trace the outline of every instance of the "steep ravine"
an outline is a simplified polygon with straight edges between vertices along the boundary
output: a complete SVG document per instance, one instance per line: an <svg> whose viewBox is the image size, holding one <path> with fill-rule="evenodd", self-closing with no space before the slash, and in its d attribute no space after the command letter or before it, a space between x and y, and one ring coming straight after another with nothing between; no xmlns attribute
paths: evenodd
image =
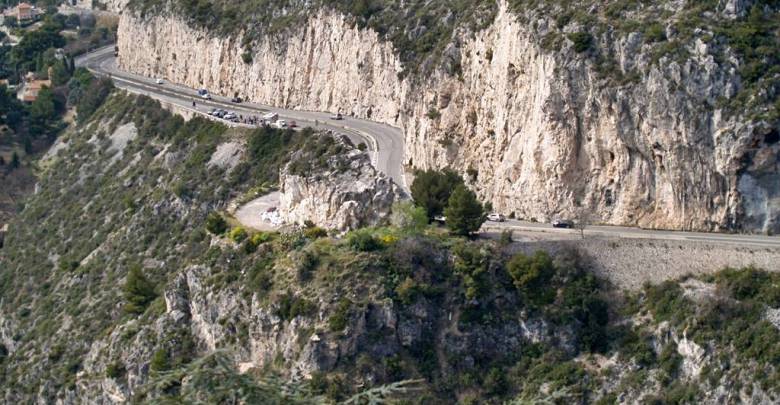
<svg viewBox="0 0 780 405"><path fill-rule="evenodd" d="M765 124L719 110L718 99L733 97L740 87L735 58L714 57L729 52L695 39L684 45L689 55L684 59L663 56L657 63L640 33L604 33L594 41L600 53L617 62L606 75L589 56L574 51L572 42L564 38L558 50L541 47L545 35L555 30L553 21L539 17L531 28L502 6L492 26L475 34L461 34L444 53L449 65L460 65L460 74L449 75L442 68L426 78L399 78L403 67L390 43L382 41L375 32L354 27L346 16L326 11L316 13L297 31L265 37L254 45L247 64L242 36L222 37L198 30L178 17L123 14L119 28L120 66L127 70L225 94L237 94L259 102L293 108L342 112L403 127L407 168L454 167L470 178L471 186L499 211L522 218L543 221L556 217L572 217L585 206L595 222L675 229L714 230L780 231L780 202L777 130ZM564 30L573 33L583 28L572 22Z"/></svg>

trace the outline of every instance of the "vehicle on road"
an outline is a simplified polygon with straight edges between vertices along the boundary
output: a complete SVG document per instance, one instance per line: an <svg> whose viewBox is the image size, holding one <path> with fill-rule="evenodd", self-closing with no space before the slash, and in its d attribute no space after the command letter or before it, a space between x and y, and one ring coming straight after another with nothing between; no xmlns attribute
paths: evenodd
<svg viewBox="0 0 780 405"><path fill-rule="evenodd" d="M272 123L279 119L277 118L279 117L277 113L276 113L270 112L272 113L268 113L263 116L263 120L270 124L271 123Z"/></svg>
<svg viewBox="0 0 780 405"><path fill-rule="evenodd" d="M243 100L239 97L236 96L236 97L231 98L231 102L234 103L239 104L237 103L242 103Z"/></svg>
<svg viewBox="0 0 780 405"><path fill-rule="evenodd" d="M506 220L505 216L499 213L490 213L487 217L488 220L494 222L503 222Z"/></svg>
<svg viewBox="0 0 780 405"><path fill-rule="evenodd" d="M556 228L573 228L573 224L571 221L567 220L560 219L556 219L552 221L552 226Z"/></svg>
<svg viewBox="0 0 780 405"><path fill-rule="evenodd" d="M227 112L229 113L224 114L222 118L223 118L227 120L231 120L235 118L237 118L237 116L236 114L232 112Z"/></svg>
<svg viewBox="0 0 780 405"><path fill-rule="evenodd" d="M161 85L165 82L164 81L162 78L157 78L156 80L156 84Z"/></svg>
<svg viewBox="0 0 780 405"><path fill-rule="evenodd" d="M277 128L282 129L286 129L288 126L285 120L278 120L275 124Z"/></svg>
<svg viewBox="0 0 780 405"><path fill-rule="evenodd" d="M210 94L207 93L200 96L200 97L205 100L211 100L211 98Z"/></svg>
<svg viewBox="0 0 780 405"><path fill-rule="evenodd" d="M297 125L296 121L290 121L288 124L289 127L292 128L296 128L297 126Z"/></svg>
<svg viewBox="0 0 780 405"><path fill-rule="evenodd" d="M331 117L332 120L343 120L343 117L341 113L337 113L336 115L332 116Z"/></svg>

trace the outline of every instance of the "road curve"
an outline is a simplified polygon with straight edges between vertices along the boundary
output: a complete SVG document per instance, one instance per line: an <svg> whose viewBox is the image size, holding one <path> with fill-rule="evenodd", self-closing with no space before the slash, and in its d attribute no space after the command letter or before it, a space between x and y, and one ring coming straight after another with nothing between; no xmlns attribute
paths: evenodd
<svg viewBox="0 0 780 405"><path fill-rule="evenodd" d="M261 115L270 112L276 112L283 119L296 121L300 126L311 126L344 134L355 140L364 140L372 153L372 162L376 168L391 178L408 193L408 188L402 167L404 150L402 131L398 128L376 122L350 117L337 121L330 118L333 114L326 112L291 110L249 102L239 104L231 103L229 98L212 94L213 99L208 101L199 98L194 89L171 83L156 84L155 78L150 78L119 70L113 52L115 47L111 45L77 57L75 61L76 66L86 68L96 75L111 77L117 87L136 93L143 94L159 100L201 113L205 113L211 109L217 107L231 110L241 114ZM194 100L197 107L191 107Z"/></svg>
<svg viewBox="0 0 780 405"><path fill-rule="evenodd" d="M403 135L400 129L372 121L349 117L342 121L330 120L332 113L294 110L285 109L248 102L233 105L227 97L213 96L213 101L199 100L194 89L167 82L161 85L156 84L154 79L122 71L117 68L112 45L94 51L76 58L76 66L85 67L97 75L110 76L118 87L133 92L147 95L156 99L192 110L192 101L196 102L196 112L203 113L215 107L224 108L246 114L263 114L269 112L275 112L285 119L294 120L303 125L326 129L345 134L353 139L365 139L372 153L372 161L376 167L390 177L405 190L409 190L402 167L404 150ZM774 236L655 230L616 226L587 226L585 234L597 237L632 238L720 243L780 249L780 237ZM556 233L579 232L574 230L554 229L548 224L511 220L501 223L487 222L482 230L489 234L508 229L524 232L539 232L547 233L553 237Z"/></svg>

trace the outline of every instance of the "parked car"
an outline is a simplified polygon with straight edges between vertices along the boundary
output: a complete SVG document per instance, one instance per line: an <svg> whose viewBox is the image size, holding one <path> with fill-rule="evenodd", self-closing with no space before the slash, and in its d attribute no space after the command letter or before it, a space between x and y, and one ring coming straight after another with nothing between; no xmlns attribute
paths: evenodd
<svg viewBox="0 0 780 405"><path fill-rule="evenodd" d="M205 93L206 94L202 94L200 97L205 100L211 100L211 97L209 93Z"/></svg>
<svg viewBox="0 0 780 405"><path fill-rule="evenodd" d="M331 116L331 119L336 120L343 120L343 117L341 113L337 113L335 116Z"/></svg>
<svg viewBox="0 0 780 405"><path fill-rule="evenodd" d="M284 129L288 127L287 122L286 124L285 120L278 120L276 123L277 128L282 129Z"/></svg>
<svg viewBox="0 0 780 405"><path fill-rule="evenodd" d="M290 128L294 128L298 126L297 125L296 121L290 121L288 124L288 125Z"/></svg>
<svg viewBox="0 0 780 405"><path fill-rule="evenodd" d="M446 216L440 215L436 215L438 216L434 216L433 220L437 222L444 223L446 222Z"/></svg>
<svg viewBox="0 0 780 405"><path fill-rule="evenodd" d="M489 221L498 222L504 222L506 219L504 215L497 213L490 213L487 217L487 218Z"/></svg>
<svg viewBox="0 0 780 405"><path fill-rule="evenodd" d="M229 112L223 115L225 116L221 117L227 120L232 120L233 118L237 118L236 114L232 112Z"/></svg>
<svg viewBox="0 0 780 405"><path fill-rule="evenodd" d="M220 109L214 108L212 108L208 113L209 115L216 116L216 115L219 110Z"/></svg>
<svg viewBox="0 0 780 405"><path fill-rule="evenodd" d="M243 100L241 98L236 96L236 97L231 98L231 102L234 103L241 103Z"/></svg>
<svg viewBox="0 0 780 405"><path fill-rule="evenodd" d="M209 93L208 92L206 89L199 89L197 93L200 96L202 96Z"/></svg>
<svg viewBox="0 0 780 405"><path fill-rule="evenodd" d="M164 83L163 79L161 78L157 78L156 80L156 84L161 85Z"/></svg>
<svg viewBox="0 0 780 405"><path fill-rule="evenodd" d="M571 228L573 227L573 223L571 221L560 219L556 219L552 221L552 226L556 228Z"/></svg>

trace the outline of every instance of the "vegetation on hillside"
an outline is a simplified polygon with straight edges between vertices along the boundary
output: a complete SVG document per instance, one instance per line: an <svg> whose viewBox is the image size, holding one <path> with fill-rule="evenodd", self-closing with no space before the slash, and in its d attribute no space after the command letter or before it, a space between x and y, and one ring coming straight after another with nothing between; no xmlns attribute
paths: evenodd
<svg viewBox="0 0 780 405"><path fill-rule="evenodd" d="M112 87L110 81L94 79L85 69L75 69L73 56L77 49L68 47L82 40L80 36L76 38L67 38L60 33L65 29L73 28L80 23L79 17L73 18L50 12L43 19L39 27L30 27L13 31L21 39L16 46L0 45L0 79L7 80L10 85L22 86L26 76L31 75L38 79L49 79L52 84L41 89L33 103L23 103L17 99L15 92L5 85L0 85L0 180L5 186L0 191L0 225L13 215L21 205L23 196L32 190L34 179L32 166L34 159L47 149L66 126L64 117L68 109L75 108L81 121L88 119L93 111L101 104ZM63 54L57 50L62 47L67 48Z"/></svg>
<svg viewBox="0 0 780 405"><path fill-rule="evenodd" d="M334 152L333 145L308 130L234 129L198 117L186 122L162 109L155 100L113 93L83 122L64 135L68 145L43 168L39 192L30 198L0 250L0 307L10 339L0 347L0 384L4 397L19 403L34 399L51 402L68 394L81 399L102 390L107 378L139 402L230 402L272 398L280 403L349 401L359 404L392 392L410 403L612 402L620 396L634 402L698 402L717 389L777 397L780 354L774 344L780 333L764 314L780 305L780 276L755 269L727 270L700 280L674 281L628 293L618 291L583 268L576 252L524 252L527 246L466 238L427 224L426 209L406 202L395 205L390 224L356 230L338 239L315 227L261 233L235 225L223 208L255 189L277 185L280 168L299 150ZM230 140L245 146L240 163L231 169L208 164L219 145ZM477 203L459 181L442 211L476 212ZM701 374L686 372L683 336L705 350ZM131 124L138 132L121 151L113 149L117 130ZM310 377L290 380L290 372L303 362L314 365ZM262 362L250 350L260 342L270 351ZM238 364L256 366L238 373Z"/></svg>

